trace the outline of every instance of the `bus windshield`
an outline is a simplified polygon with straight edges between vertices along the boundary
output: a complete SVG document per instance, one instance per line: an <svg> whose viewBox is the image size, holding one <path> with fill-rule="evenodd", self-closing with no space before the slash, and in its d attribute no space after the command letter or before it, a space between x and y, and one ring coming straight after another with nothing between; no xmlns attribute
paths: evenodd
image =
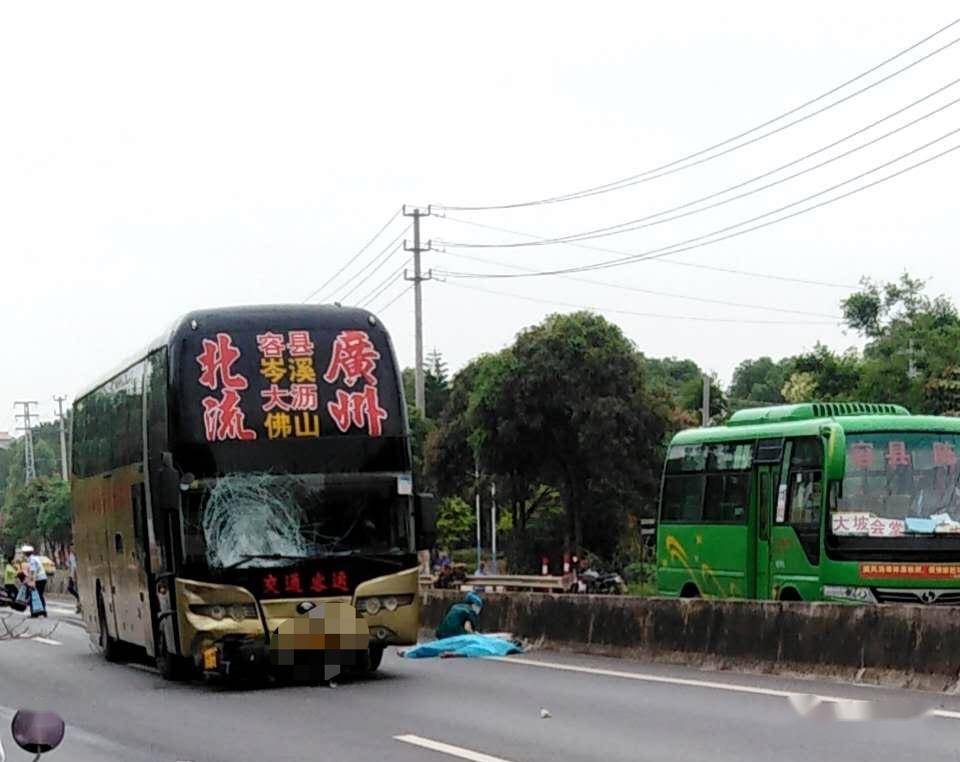
<svg viewBox="0 0 960 762"><path fill-rule="evenodd" d="M210 570L286 566L301 560L353 554L386 554L406 552L408 545L408 497L398 494L396 475L363 476L351 475L275 475L247 472L204 481L199 488L190 490L183 501L184 551L186 564L204 566Z"/></svg>
<svg viewBox="0 0 960 762"><path fill-rule="evenodd" d="M846 441L846 467L842 493L832 512L832 532L837 535L892 537L914 534L952 534L960 532L960 474L957 456L959 436L932 432L893 432L868 434L848 433Z"/></svg>

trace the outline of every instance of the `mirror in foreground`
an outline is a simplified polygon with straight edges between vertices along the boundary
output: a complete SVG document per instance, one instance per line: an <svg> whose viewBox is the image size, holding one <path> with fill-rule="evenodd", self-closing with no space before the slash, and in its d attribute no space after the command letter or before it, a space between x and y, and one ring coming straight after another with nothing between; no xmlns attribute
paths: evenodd
<svg viewBox="0 0 960 762"><path fill-rule="evenodd" d="M16 712L11 725L12 735L16 743L24 750L38 755L49 751L57 747L63 739L65 731L65 724L63 719L54 712L21 709Z"/></svg>

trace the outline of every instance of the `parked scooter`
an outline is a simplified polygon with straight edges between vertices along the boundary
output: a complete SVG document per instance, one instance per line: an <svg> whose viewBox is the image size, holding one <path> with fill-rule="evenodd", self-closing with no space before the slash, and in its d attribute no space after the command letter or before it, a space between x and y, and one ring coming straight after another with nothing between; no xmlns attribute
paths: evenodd
<svg viewBox="0 0 960 762"><path fill-rule="evenodd" d="M65 724L63 719L55 713L46 711L37 711L21 709L14 715L11 725L11 733L16 744L29 753L34 754L33 762L37 762L41 755L54 749L61 743L65 733ZM0 762L5 762L6 757L1 739L0 742Z"/></svg>
<svg viewBox="0 0 960 762"><path fill-rule="evenodd" d="M574 592L592 594L623 595L628 591L623 578L616 572L599 572L591 567L579 572L574 583Z"/></svg>

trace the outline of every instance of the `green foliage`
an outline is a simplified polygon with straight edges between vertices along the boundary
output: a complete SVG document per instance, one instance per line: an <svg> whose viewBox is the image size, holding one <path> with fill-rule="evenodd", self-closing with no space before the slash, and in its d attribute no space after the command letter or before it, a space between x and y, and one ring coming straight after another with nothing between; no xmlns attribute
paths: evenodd
<svg viewBox="0 0 960 762"><path fill-rule="evenodd" d="M437 519L437 531L438 543L441 547L450 548L459 548L470 544L475 536L476 528L475 510L468 503L458 496L450 496L443 499L440 503Z"/></svg>
<svg viewBox="0 0 960 762"><path fill-rule="evenodd" d="M744 406L750 402L775 404L785 402L781 391L794 369L794 363L792 357L775 362L769 357L764 356L753 360L749 359L742 361L733 372L732 380L728 393L731 399L739 406Z"/></svg>
<svg viewBox="0 0 960 762"><path fill-rule="evenodd" d="M48 541L65 541L69 538L72 518L69 485L58 477L40 477L27 485L13 488L8 494L0 514L0 545L7 546L25 541L37 542L41 539Z"/></svg>

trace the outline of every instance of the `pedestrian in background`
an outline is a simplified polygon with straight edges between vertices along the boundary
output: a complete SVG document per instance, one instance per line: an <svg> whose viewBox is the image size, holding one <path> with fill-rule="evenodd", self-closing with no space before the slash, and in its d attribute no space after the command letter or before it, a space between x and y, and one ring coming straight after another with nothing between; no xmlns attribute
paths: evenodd
<svg viewBox="0 0 960 762"><path fill-rule="evenodd" d="M12 553L5 559L3 580L4 588L11 600L16 599L18 588L17 582L18 570L14 562L16 557Z"/></svg>
<svg viewBox="0 0 960 762"><path fill-rule="evenodd" d="M47 616L44 591L47 583L47 575L40 557L31 545L25 545L21 550L27 559L27 585L35 591L39 597L40 609L35 608L31 595L30 605L32 616Z"/></svg>

